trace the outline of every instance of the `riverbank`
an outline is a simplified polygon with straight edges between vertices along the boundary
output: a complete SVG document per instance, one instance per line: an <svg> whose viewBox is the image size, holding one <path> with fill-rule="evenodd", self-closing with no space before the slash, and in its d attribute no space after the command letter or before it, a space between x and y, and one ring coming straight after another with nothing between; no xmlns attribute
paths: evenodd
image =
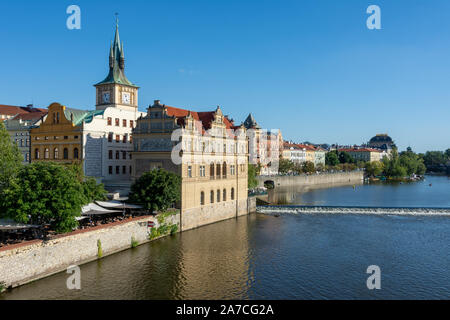
<svg viewBox="0 0 450 320"><path fill-rule="evenodd" d="M232 210L229 215L217 215L217 217L204 217L196 221L194 226L190 218L190 224L185 224L185 218L177 210L153 216L141 216L90 228L59 235L49 240L32 240L0 248L0 283L2 288L13 288L66 270L70 265L81 265L137 246L168 235L236 217ZM256 210L256 198L249 198L247 208L247 214Z"/></svg>

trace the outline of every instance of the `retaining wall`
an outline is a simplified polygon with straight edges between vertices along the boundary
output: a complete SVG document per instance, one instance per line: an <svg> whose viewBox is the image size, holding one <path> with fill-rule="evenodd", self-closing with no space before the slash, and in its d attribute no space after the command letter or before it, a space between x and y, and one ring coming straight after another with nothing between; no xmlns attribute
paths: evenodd
<svg viewBox="0 0 450 320"><path fill-rule="evenodd" d="M261 176L257 177L258 181L258 187L263 187L265 181L273 181L275 188L280 186L284 187L307 186L316 185L335 184L363 182L364 176L364 171L354 171L352 172L326 173L322 174L303 175L293 176Z"/></svg>

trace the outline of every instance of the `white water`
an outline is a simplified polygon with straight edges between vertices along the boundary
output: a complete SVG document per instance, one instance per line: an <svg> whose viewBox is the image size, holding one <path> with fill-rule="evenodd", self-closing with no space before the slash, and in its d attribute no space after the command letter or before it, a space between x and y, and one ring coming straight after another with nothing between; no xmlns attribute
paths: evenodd
<svg viewBox="0 0 450 320"><path fill-rule="evenodd" d="M258 206L256 212L272 215L281 214L357 214L380 215L403 215L426 216L450 216L450 208L401 208L367 207L344 207L322 206Z"/></svg>

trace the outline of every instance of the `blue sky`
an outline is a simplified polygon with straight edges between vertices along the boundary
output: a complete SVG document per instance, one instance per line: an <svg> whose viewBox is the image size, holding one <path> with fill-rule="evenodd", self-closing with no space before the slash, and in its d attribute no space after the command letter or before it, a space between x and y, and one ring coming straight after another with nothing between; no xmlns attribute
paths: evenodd
<svg viewBox="0 0 450 320"><path fill-rule="evenodd" d="M389 133L403 150L410 144L415 151L442 150L450 147L450 0L419 1L305 0L285 1L215 0L113 1L0 1L0 60L2 64L0 82L0 104L25 105L32 102L37 106L45 107L56 101L73 108L94 109L95 100L93 84L104 79L107 73L109 43L113 39L115 22L114 12L119 12L120 37L124 42L127 78L140 86L139 106L142 111L156 99L173 106L211 111L217 105L238 122L242 122L250 111L264 128L280 128L286 139L319 143L359 144L368 140L377 133ZM380 5L382 30L368 30L366 26L366 8L372 4ZM81 30L68 30L66 9L71 3L81 7Z"/></svg>

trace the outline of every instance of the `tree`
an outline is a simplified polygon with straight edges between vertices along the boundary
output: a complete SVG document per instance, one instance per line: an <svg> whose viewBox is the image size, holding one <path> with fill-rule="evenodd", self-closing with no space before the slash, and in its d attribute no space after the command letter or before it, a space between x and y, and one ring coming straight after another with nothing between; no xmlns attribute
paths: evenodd
<svg viewBox="0 0 450 320"><path fill-rule="evenodd" d="M0 196L3 189L8 187L13 179L17 174L22 165L23 158L16 144L12 142L10 136L2 122L0 122Z"/></svg>
<svg viewBox="0 0 450 320"><path fill-rule="evenodd" d="M84 194L86 199L88 203L96 201L102 201L107 199L106 194L107 193L105 189L103 184L98 184L96 180L92 177L88 177L82 182Z"/></svg>
<svg viewBox="0 0 450 320"><path fill-rule="evenodd" d="M294 163L288 159L280 158L279 165L279 173L283 174L288 173L293 170L294 166Z"/></svg>
<svg viewBox="0 0 450 320"><path fill-rule="evenodd" d="M339 164L339 159L336 153L337 152L331 151L329 152L327 152L325 158L325 164L331 166L335 166Z"/></svg>
<svg viewBox="0 0 450 320"><path fill-rule="evenodd" d="M307 161L303 163L303 171L309 173L313 173L315 170L314 163L310 162L311 161Z"/></svg>
<svg viewBox="0 0 450 320"><path fill-rule="evenodd" d="M354 160L348 152L342 151L343 152L339 152L339 159L340 163L344 164L345 163L352 163L356 162Z"/></svg>
<svg viewBox="0 0 450 320"><path fill-rule="evenodd" d="M145 173L131 186L131 191L129 197L130 202L142 205L147 210L151 212L158 211L164 211L175 203L179 201L181 196L181 178L177 175L163 169L156 170L152 170Z"/></svg>
<svg viewBox="0 0 450 320"><path fill-rule="evenodd" d="M373 162L366 162L365 166L366 174L373 177L380 175L383 171L383 163L381 162L375 161Z"/></svg>
<svg viewBox="0 0 450 320"><path fill-rule="evenodd" d="M6 208L6 216L13 219L17 222L23 223L44 224L50 224L51 228L57 232L67 232L73 230L77 225L76 217L80 215L82 205L86 203L83 187L73 170L67 170L65 166L49 162L36 162L21 168L17 176L8 188L4 192Z"/></svg>
<svg viewBox="0 0 450 320"><path fill-rule="evenodd" d="M258 181L256 177L258 168L254 165L252 164L248 164L248 187L249 189L253 189L257 187L258 185Z"/></svg>

